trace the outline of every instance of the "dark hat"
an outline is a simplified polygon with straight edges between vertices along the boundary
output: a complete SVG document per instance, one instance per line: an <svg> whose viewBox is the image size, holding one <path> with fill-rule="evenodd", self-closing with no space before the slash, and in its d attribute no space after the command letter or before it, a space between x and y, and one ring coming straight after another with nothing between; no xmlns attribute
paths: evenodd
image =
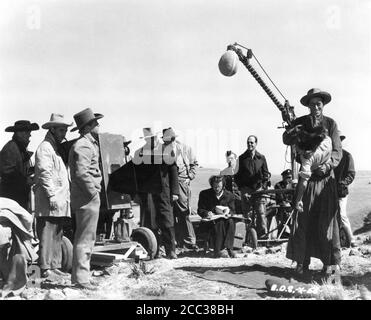
<svg viewBox="0 0 371 320"><path fill-rule="evenodd" d="M39 127L37 123L31 123L30 121L26 120L19 120L15 122L14 126L10 126L5 129L5 132L11 132L28 131L34 131L39 130Z"/></svg>
<svg viewBox="0 0 371 320"><path fill-rule="evenodd" d="M287 169L285 170L281 173L282 178L283 177L291 176L292 178L292 171L291 169Z"/></svg>
<svg viewBox="0 0 371 320"><path fill-rule="evenodd" d="M91 121L100 119L104 117L102 114L97 113L93 113L91 109L89 108L87 108L74 115L74 118L77 126L70 130L73 131L74 131L82 129L84 126L91 122Z"/></svg>
<svg viewBox="0 0 371 320"><path fill-rule="evenodd" d="M320 97L323 101L323 105L328 104L331 100L331 95L328 93L317 88L313 88L309 90L306 95L302 97L300 101L304 106L308 106L310 99L314 98L315 97Z"/></svg>
<svg viewBox="0 0 371 320"><path fill-rule="evenodd" d="M170 141L174 138L178 137L178 135L176 135L175 130L170 127L168 128L163 130L163 134L162 139L165 141Z"/></svg>

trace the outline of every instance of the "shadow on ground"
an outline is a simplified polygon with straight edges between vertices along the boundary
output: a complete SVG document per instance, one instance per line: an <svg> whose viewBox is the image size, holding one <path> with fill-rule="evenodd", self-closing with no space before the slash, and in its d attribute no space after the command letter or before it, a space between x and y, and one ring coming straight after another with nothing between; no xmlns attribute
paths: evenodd
<svg viewBox="0 0 371 320"><path fill-rule="evenodd" d="M348 287L357 285L358 286L364 286L369 290L371 291L371 272L368 272L363 275L359 276L355 275L356 276L346 276L342 277L342 281L344 286Z"/></svg>

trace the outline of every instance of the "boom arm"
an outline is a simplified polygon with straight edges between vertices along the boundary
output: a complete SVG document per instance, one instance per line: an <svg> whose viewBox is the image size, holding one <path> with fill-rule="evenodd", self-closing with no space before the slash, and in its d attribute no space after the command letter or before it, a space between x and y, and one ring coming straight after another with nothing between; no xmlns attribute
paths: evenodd
<svg viewBox="0 0 371 320"><path fill-rule="evenodd" d="M288 100L286 100L284 105L280 102L264 81L250 63L249 61L252 57L252 52L249 48L245 57L241 49L236 47L236 45L229 45L226 50L232 50L236 53L240 60L259 84L278 108L281 112L283 121L287 123L289 127L295 118L294 107L290 105Z"/></svg>

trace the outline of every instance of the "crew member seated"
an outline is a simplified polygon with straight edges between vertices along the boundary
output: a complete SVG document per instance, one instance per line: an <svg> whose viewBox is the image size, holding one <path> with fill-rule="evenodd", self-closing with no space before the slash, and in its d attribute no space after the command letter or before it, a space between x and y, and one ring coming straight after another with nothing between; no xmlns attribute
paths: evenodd
<svg viewBox="0 0 371 320"><path fill-rule="evenodd" d="M278 223L283 225L289 216L292 209L292 204L294 193L295 185L293 180L292 169L285 169L281 174L282 180L275 184L275 190L281 190L288 189L287 192L277 192L275 196L276 198L276 203L279 207L276 217ZM286 225L284 233L289 234L290 232L289 225Z"/></svg>
<svg viewBox="0 0 371 320"><path fill-rule="evenodd" d="M234 257L236 256L233 250L233 246L235 231L235 224L232 218L227 218L235 214L235 206L233 194L229 191L225 190L225 180L224 176L210 176L209 183L211 188L201 191L199 195L198 208L198 213L203 219L199 228L202 230L208 231L214 248L214 257L217 258L221 257L224 258ZM221 218L216 218L218 216Z"/></svg>
<svg viewBox="0 0 371 320"><path fill-rule="evenodd" d="M281 173L282 179L282 180L275 184L275 189L280 189L278 190L287 189L292 189L293 187L293 179L292 170L288 169L286 169ZM293 191L291 192L287 192L277 193L276 196L276 204L278 205L290 207L293 199Z"/></svg>

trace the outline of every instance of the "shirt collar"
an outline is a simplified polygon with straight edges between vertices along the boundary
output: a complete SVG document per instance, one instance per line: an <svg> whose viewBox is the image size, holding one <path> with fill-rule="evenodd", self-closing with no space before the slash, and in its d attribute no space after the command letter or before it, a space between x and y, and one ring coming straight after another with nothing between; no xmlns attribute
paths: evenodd
<svg viewBox="0 0 371 320"><path fill-rule="evenodd" d="M93 137L91 133L89 133L91 132L87 133L84 135L83 136L87 138L91 143L95 144L99 145L98 144L97 140Z"/></svg>

